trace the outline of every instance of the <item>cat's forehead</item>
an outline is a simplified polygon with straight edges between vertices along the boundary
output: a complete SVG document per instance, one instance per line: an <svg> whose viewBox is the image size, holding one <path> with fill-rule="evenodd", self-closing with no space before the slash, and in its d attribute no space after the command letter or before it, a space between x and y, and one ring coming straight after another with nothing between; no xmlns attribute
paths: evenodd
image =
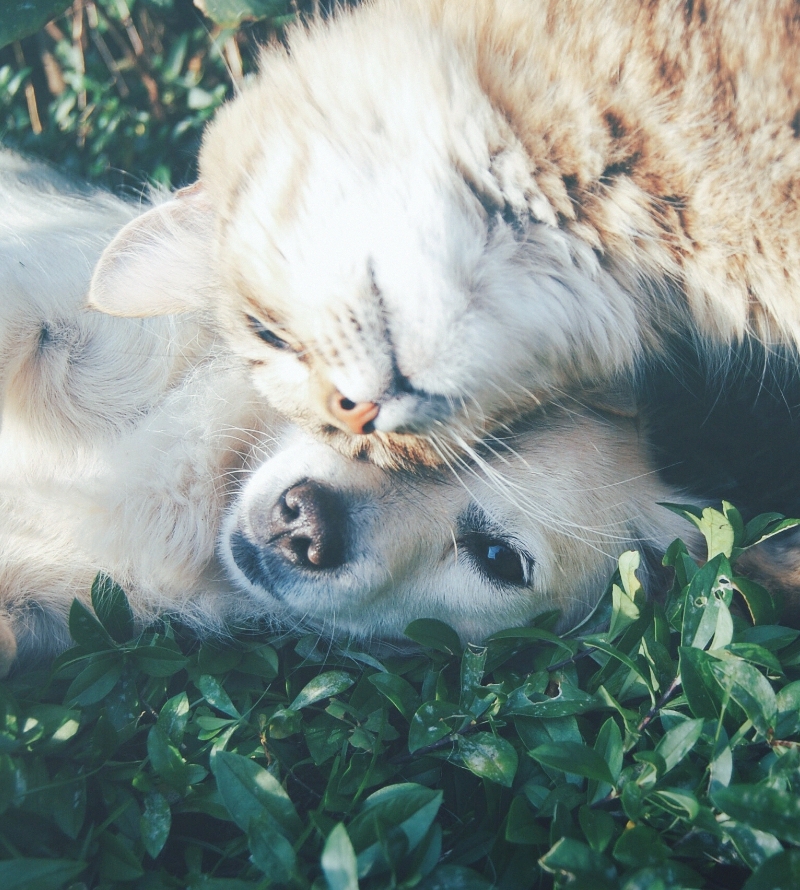
<svg viewBox="0 0 800 890"><path fill-rule="evenodd" d="M334 299L354 300L367 293L376 283L389 301L394 293L410 299L415 292L430 296L468 281L484 249L486 234L484 221L474 207L467 210L449 171L413 176L401 163L374 160L362 166L321 137L295 154L287 147L256 165L238 196L234 211L224 230L223 259L237 272L250 292L291 312Z"/></svg>

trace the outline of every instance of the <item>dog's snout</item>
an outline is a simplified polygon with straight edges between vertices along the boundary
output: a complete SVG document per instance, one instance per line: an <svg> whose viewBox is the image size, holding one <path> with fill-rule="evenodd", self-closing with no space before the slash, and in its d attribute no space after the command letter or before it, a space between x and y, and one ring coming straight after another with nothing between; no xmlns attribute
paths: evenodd
<svg viewBox="0 0 800 890"><path fill-rule="evenodd" d="M296 484L284 491L275 506L270 517L267 535L272 545L287 562L298 567L315 570L335 568L343 563L345 558L345 533L346 511L339 495L332 490L318 483L307 481Z"/></svg>

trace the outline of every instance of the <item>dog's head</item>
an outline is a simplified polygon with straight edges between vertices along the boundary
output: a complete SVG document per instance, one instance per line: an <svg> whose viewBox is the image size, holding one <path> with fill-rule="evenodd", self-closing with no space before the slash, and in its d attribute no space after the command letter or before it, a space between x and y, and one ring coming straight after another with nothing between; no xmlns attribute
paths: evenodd
<svg viewBox="0 0 800 890"><path fill-rule="evenodd" d="M631 423L564 414L494 444L492 451L460 465L457 477L436 472L389 473L368 463L352 461L302 433L293 432L276 454L252 475L225 521L220 550L232 577L255 597L255 607L289 623L307 624L329 634L398 639L411 619L433 617L451 624L465 640L478 641L497 629L522 624L546 610L560 609L562 629L586 615L598 599L620 553L631 548L663 550L675 536L692 531L655 502L671 496L657 481Z"/></svg>

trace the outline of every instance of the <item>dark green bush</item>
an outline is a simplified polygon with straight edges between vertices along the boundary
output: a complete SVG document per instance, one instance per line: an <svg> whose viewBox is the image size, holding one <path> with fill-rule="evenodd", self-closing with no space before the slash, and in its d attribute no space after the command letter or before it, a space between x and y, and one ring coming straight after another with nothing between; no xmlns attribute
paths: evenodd
<svg viewBox="0 0 800 890"><path fill-rule="evenodd" d="M648 601L637 579L638 554L627 554L595 613L581 628L561 639L552 633L553 615L463 650L452 630L432 620L414 621L407 632L422 648L413 656L380 658L310 637L240 634L234 641L197 643L167 624L136 634L122 590L99 578L92 593L97 619L76 602L69 619L76 645L47 669L4 683L0 697L0 886L7 888L215 888L276 887L381 890L385 888L683 888L793 888L800 874L800 651L798 632L777 625L767 592L736 575L735 559L744 547L795 523L773 515L744 524L727 504L723 510L689 514L707 536L710 559L700 567L677 541L664 559L675 571L675 584L664 602Z"/></svg>
<svg viewBox="0 0 800 890"><path fill-rule="evenodd" d="M258 43L274 37L299 7L288 0L250 0L252 15L241 22L226 15L227 7L248 8L241 0L206 0L205 7L224 23L218 24L203 15L187 0L76 0L66 13L41 30L0 49L0 142L29 153L43 156L76 175L115 185L125 183L137 187L144 179L170 186L184 185L196 176L195 160L203 125L246 73L253 69ZM0 13L0 40L25 33L22 7L37 12L36 5L16 0ZM31 24L39 24L39 17L31 16Z"/></svg>

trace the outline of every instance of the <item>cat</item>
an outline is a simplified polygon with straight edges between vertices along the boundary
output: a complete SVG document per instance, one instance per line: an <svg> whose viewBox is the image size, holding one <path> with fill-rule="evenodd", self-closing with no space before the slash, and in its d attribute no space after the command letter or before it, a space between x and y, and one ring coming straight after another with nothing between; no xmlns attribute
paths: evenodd
<svg viewBox="0 0 800 890"><path fill-rule="evenodd" d="M800 70L796 62L800 21L793 0L572 0L369 0L360 8L288 30L285 43L265 48L258 75L218 114L204 136L198 185L132 222L105 252L92 285L91 305L121 315L147 315L189 307L212 307L234 350L248 360L260 394L279 411L348 455L367 457L383 465L442 464L523 415L572 393L625 414L632 406L613 398L618 380L628 381L643 358L656 355L676 332L697 342L724 369L728 346L752 341L796 349L800 335Z"/></svg>
<svg viewBox="0 0 800 890"><path fill-rule="evenodd" d="M51 171L0 150L0 338L3 360L0 442L0 675L39 662L69 645L68 615L74 597L90 608L89 590L96 572L109 574L126 590L139 625L170 613L201 633L221 633L252 618L363 639L401 637L404 625L417 617L438 617L475 642L506 622L518 623L551 608L562 608L567 623L577 620L598 598L617 557L630 546L656 552L689 528L655 501L685 499L679 488L661 484L634 420L600 416L575 405L497 440L478 465L458 463L459 480L440 471L394 473L350 459L265 408L251 386L249 368L216 336L213 321L199 312L134 321L82 310L93 262L117 229L146 210L97 191L80 190Z"/></svg>

